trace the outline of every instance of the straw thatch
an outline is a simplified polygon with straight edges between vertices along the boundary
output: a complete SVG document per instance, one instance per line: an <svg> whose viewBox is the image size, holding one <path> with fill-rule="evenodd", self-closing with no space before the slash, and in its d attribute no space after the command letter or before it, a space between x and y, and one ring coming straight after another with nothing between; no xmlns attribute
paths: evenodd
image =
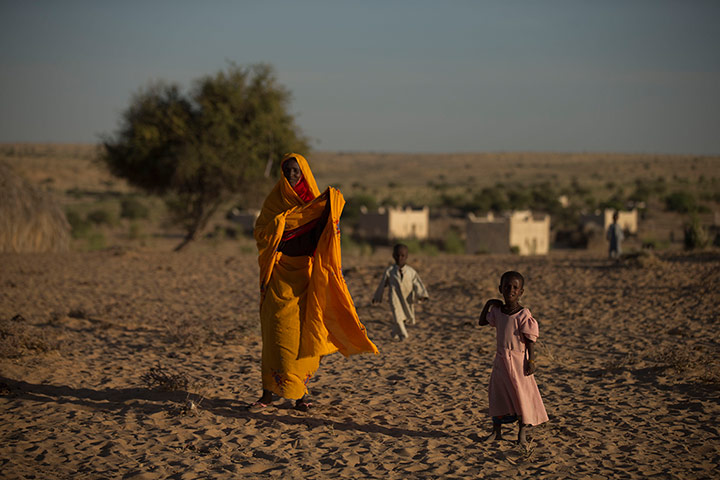
<svg viewBox="0 0 720 480"><path fill-rule="evenodd" d="M15 173L8 164L0 161L0 252L38 252L63 251L68 249L70 236L70 226L62 210L53 200L49 194L40 190Z"/></svg>

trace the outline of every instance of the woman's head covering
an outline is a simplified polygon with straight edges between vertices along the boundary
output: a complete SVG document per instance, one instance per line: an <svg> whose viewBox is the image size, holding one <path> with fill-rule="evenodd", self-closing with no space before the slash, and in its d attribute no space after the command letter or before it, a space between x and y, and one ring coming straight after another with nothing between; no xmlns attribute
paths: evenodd
<svg viewBox="0 0 720 480"><path fill-rule="evenodd" d="M282 184L280 190L285 200L292 202L293 199L300 199L302 203L306 203L317 197L320 193L313 174L306 159L301 155L294 153L288 153L283 158L281 162L281 168L284 163L291 159L295 159L299 166L302 174L302 178L298 182L293 188L283 175L279 183Z"/></svg>
<svg viewBox="0 0 720 480"><path fill-rule="evenodd" d="M282 158L281 165L292 158L296 159L302 174L302 178L298 183L303 185L300 189L300 194L290 184L283 174L265 200L260 214L256 220L254 233L259 253L259 261L261 268L261 285L265 284L269 278L276 256L276 251L284 230L287 213L292 210L296 210L306 205L320 194L314 177L306 159L302 155L295 153L288 153ZM312 218L309 214L308 221Z"/></svg>

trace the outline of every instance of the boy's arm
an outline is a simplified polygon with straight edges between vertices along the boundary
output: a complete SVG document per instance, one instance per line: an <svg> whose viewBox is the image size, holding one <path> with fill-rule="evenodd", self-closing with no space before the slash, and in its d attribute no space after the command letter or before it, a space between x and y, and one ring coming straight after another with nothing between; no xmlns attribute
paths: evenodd
<svg viewBox="0 0 720 480"><path fill-rule="evenodd" d="M413 281L413 288L417 297L422 301L428 299L429 297L425 286L417 273L416 272Z"/></svg>
<svg viewBox="0 0 720 480"><path fill-rule="evenodd" d="M373 297L372 302L374 304L381 302L385 286L387 282L388 270L386 269L382 276L379 284L377 288Z"/></svg>
<svg viewBox="0 0 720 480"><path fill-rule="evenodd" d="M496 306L498 308L502 306L503 302L498 299L490 299L485 304L479 318L478 325L483 326L488 325L487 316L489 311L492 306Z"/></svg>

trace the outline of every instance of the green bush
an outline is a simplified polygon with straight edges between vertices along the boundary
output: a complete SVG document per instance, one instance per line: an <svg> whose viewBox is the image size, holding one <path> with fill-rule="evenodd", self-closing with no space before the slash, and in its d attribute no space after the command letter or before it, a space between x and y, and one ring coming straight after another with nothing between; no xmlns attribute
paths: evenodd
<svg viewBox="0 0 720 480"><path fill-rule="evenodd" d="M140 219L144 219L148 218L149 214L149 210L143 203L138 200L134 198L130 198L122 200L121 204L121 208L120 217L129 219L133 220Z"/></svg>
<svg viewBox="0 0 720 480"><path fill-rule="evenodd" d="M100 250L106 248L106 239L102 232L93 231L87 235L87 248L90 250Z"/></svg>
<svg viewBox="0 0 720 480"><path fill-rule="evenodd" d="M646 202L653 196L663 195L667 189L667 185L665 180L663 177L659 177L654 180L650 179L640 178L635 179L635 188L628 198L630 201L639 202Z"/></svg>
<svg viewBox="0 0 720 480"><path fill-rule="evenodd" d="M600 203L600 209L609 209L617 211L624 210L625 208L625 203L621 199L616 197L612 197L606 201Z"/></svg>
<svg viewBox="0 0 720 480"><path fill-rule="evenodd" d="M434 256L438 254L439 253L439 249L435 244L428 242L426 242L421 245L421 249L422 254L429 256Z"/></svg>
<svg viewBox="0 0 720 480"><path fill-rule="evenodd" d="M394 197L395 196L389 195L381 201L381 205L387 207L396 207L401 203Z"/></svg>
<svg viewBox="0 0 720 480"><path fill-rule="evenodd" d="M423 242L419 240L414 238L406 239L400 240L395 243L401 243L405 244L408 248L409 253L414 254L421 254L430 256L434 256L438 254L439 250L437 246L430 242Z"/></svg>
<svg viewBox="0 0 720 480"><path fill-rule="evenodd" d="M408 252L411 254L416 254L422 252L422 246L419 240L412 238L414 239L405 239L395 243L401 243L405 244L408 248Z"/></svg>
<svg viewBox="0 0 720 480"><path fill-rule="evenodd" d="M474 195L473 199L470 200L467 205L467 210L477 212L486 212L491 210L497 212L505 211L511 208L510 202L507 197L505 189L501 184L498 184L493 187L486 187Z"/></svg>
<svg viewBox="0 0 720 480"><path fill-rule="evenodd" d="M377 209L378 204L374 196L362 193L364 194L355 194L347 199L342 215L343 220L351 223L355 221L359 218L362 208L365 207L370 211Z"/></svg>
<svg viewBox="0 0 720 480"><path fill-rule="evenodd" d="M552 184L546 182L544 183L533 186L531 191L532 197L531 201L525 207L537 211L544 211L553 214L563 210L562 206L559 201L560 193Z"/></svg>
<svg viewBox="0 0 720 480"><path fill-rule="evenodd" d="M524 189L518 189L509 191L507 196L510 209L519 210L523 209L527 209L532 202L532 194Z"/></svg>
<svg viewBox="0 0 720 480"><path fill-rule="evenodd" d="M669 242L660 240L654 237L646 237L641 240L642 249L659 250L665 249L670 246Z"/></svg>
<svg viewBox="0 0 720 480"><path fill-rule="evenodd" d="M684 235L684 242L685 248L689 250L706 248L710 242L710 238L706 229L701 224L699 218L695 215L693 215L689 223L685 224Z"/></svg>
<svg viewBox="0 0 720 480"><path fill-rule="evenodd" d="M136 240L141 238L145 235L143 235L142 227L136 222L131 222L129 228L128 235L130 239Z"/></svg>
<svg viewBox="0 0 720 480"><path fill-rule="evenodd" d="M78 199L82 198L84 194L83 191L76 187L73 187L73 188L66 190L66 194L71 197L77 199Z"/></svg>
<svg viewBox="0 0 720 480"><path fill-rule="evenodd" d="M456 208L465 211L467 206L467 201L465 195L444 193L440 195L439 204L444 207L451 208Z"/></svg>
<svg viewBox="0 0 720 480"><path fill-rule="evenodd" d="M74 210L66 210L66 218L71 227L71 234L73 238L79 238L84 237L88 233L91 228L91 224L76 211Z"/></svg>
<svg viewBox="0 0 720 480"><path fill-rule="evenodd" d="M373 247L370 243L362 241L358 241L347 235L343 235L341 238L341 246L343 254L358 255L371 255L373 251Z"/></svg>
<svg viewBox="0 0 720 480"><path fill-rule="evenodd" d="M665 197L666 210L673 212L684 213L691 213L697 211L698 206L697 201L694 195L688 192L682 191L674 192Z"/></svg>
<svg viewBox="0 0 720 480"><path fill-rule="evenodd" d="M446 235L443 241L443 250L448 253L455 254L461 254L465 253L465 246L464 242L458 233L454 230L449 230Z"/></svg>
<svg viewBox="0 0 720 480"><path fill-rule="evenodd" d="M111 212L107 210L103 209L98 209L92 211L87 214L87 219L94 224L99 225L105 224L108 225L112 225L114 222L114 218Z"/></svg>

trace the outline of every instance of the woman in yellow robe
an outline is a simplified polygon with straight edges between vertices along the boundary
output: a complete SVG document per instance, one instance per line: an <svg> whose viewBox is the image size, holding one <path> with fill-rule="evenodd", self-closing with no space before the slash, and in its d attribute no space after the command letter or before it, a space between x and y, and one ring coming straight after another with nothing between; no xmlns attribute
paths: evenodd
<svg viewBox="0 0 720 480"><path fill-rule="evenodd" d="M366 352L378 353L376 346L368 339L365 328L360 322L342 274L339 224L339 219L345 202L341 193L330 186L321 195L305 157L294 153L285 155L281 164L283 175L266 199L255 225L254 235L257 243L260 269L260 312L263 344L262 353L262 375L263 395L248 408L257 411L272 403L273 393L285 398L296 400L295 408L305 411L309 404L306 400L307 384L318 368L322 356L339 351L345 356Z"/></svg>

